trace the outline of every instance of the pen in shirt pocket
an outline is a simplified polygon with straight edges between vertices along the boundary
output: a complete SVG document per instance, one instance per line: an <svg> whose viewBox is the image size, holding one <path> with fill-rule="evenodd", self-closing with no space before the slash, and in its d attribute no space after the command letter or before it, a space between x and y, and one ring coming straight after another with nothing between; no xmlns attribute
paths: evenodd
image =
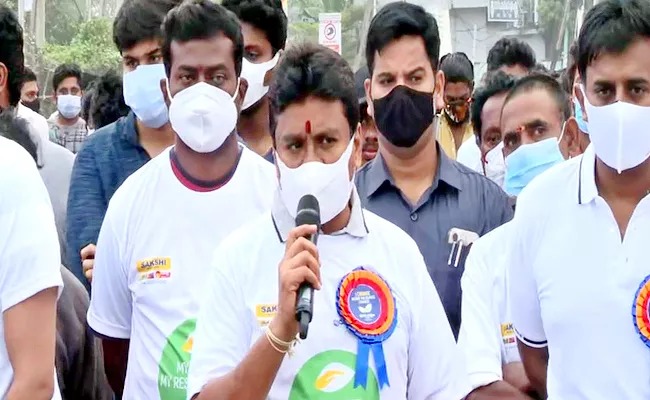
<svg viewBox="0 0 650 400"><path fill-rule="evenodd" d="M463 248L468 247L479 238L478 234L474 232L457 228L452 228L448 233L448 243L452 245L448 259L448 265L452 267L457 268L460 261Z"/></svg>

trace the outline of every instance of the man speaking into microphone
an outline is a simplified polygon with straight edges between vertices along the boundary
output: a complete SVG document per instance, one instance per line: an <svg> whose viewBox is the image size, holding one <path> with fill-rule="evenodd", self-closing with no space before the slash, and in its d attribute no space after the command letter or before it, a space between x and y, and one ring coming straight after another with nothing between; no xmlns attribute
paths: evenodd
<svg viewBox="0 0 650 400"><path fill-rule="evenodd" d="M470 389L446 316L416 243L396 226L362 209L352 178L361 160L362 139L358 133L359 113L353 72L338 54L321 46L306 44L288 49L276 70L270 93L275 120L274 138L275 160L279 183L271 213L235 232L219 246L197 324L188 384L188 398L202 400L227 399L275 400L422 399L460 400ZM306 339L298 341L299 324L296 315L298 293L305 282L313 287L313 312ZM315 224L301 225L304 213L312 215Z"/></svg>

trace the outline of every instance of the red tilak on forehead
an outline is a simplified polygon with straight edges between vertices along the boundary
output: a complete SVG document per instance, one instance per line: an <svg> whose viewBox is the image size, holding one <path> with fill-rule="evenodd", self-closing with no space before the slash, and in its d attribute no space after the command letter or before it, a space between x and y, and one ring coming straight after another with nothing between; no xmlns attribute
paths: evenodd
<svg viewBox="0 0 650 400"><path fill-rule="evenodd" d="M312 131L311 123L308 119L305 123L305 132L308 134L310 134Z"/></svg>

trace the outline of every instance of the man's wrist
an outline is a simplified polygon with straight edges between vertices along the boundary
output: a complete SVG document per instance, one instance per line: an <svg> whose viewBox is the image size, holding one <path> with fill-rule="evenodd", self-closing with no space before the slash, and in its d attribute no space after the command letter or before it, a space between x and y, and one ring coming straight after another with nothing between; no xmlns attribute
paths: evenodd
<svg viewBox="0 0 650 400"><path fill-rule="evenodd" d="M282 318L280 315L276 315L270 323L267 329L269 329L274 336L283 341L288 342L292 342L296 337L297 333L296 326L295 328L296 323L295 319L287 322L286 318Z"/></svg>

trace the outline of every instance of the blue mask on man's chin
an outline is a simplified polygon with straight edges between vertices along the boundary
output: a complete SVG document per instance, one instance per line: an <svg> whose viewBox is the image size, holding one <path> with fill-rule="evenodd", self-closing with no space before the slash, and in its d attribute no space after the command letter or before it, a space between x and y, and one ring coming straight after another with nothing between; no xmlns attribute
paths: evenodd
<svg viewBox="0 0 650 400"><path fill-rule="evenodd" d="M534 143L523 145L518 148L505 159L506 165L506 172L504 186L506 193L512 196L518 196L523 189L536 177L560 162L565 161L559 149L558 139L554 137Z"/></svg>

